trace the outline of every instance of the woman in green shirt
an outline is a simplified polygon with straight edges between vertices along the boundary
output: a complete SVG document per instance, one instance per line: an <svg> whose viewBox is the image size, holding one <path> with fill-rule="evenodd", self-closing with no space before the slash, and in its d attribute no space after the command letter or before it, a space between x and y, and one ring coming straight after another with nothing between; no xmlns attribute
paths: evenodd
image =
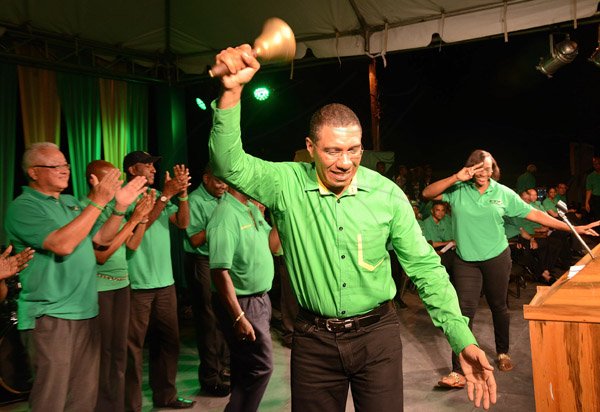
<svg viewBox="0 0 600 412"><path fill-rule="evenodd" d="M470 319L469 324L471 328L482 288L492 313L495 335L498 368L502 371L510 371L513 367L509 353L509 315L506 303L506 299L512 262L503 224L503 216L524 218L552 228L566 231L570 230L566 224L528 205L511 189L497 182L500 176L500 168L490 153L482 150L476 150L470 155L462 169L451 176L431 184L424 189L423 196L430 199L447 201L451 206L453 211L452 217L458 257L455 261L453 267L454 274L453 283L457 292L462 313ZM465 380L461 373L459 364L453 355L453 372L439 382L441 386L463 387ZM597 226L598 222L590 225L577 227L579 233L598 235L591 228Z"/></svg>

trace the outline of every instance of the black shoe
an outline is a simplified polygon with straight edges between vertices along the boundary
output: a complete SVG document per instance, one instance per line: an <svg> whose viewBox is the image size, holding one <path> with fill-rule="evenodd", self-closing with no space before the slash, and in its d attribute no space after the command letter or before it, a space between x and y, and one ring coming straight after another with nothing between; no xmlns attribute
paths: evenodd
<svg viewBox="0 0 600 412"><path fill-rule="evenodd" d="M166 404L161 405L159 404L154 404L154 407L160 408L179 409L186 409L191 408L195 405L196 401L187 399L180 397L177 398L177 399Z"/></svg>
<svg viewBox="0 0 600 412"><path fill-rule="evenodd" d="M210 396L219 397L224 397L230 395L230 385L224 383L210 384L201 384L201 391L206 394Z"/></svg>

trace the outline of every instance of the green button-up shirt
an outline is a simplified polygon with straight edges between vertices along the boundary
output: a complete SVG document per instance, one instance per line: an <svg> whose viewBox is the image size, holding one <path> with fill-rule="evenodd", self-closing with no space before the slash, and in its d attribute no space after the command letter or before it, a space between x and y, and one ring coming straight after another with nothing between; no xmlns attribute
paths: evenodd
<svg viewBox="0 0 600 412"><path fill-rule="evenodd" d="M269 235L271 228L264 219L259 209L250 200L245 205L232 196L227 196L215 210L208 224L207 235L210 254L210 269L228 269L237 296L250 295L265 292L271 289L274 273L274 262L269 246Z"/></svg>
<svg viewBox="0 0 600 412"><path fill-rule="evenodd" d="M45 315L63 319L75 320L88 319L98 315L98 304L96 286L96 265L91 236L86 237L75 249L72 253L66 256L58 256L42 248L43 243L49 234L69 223L81 213L82 207L79 201L70 195L60 195L58 199L25 186L22 193L9 206L5 223L5 230L17 253L27 247L32 247L37 251L29 264L19 275L22 285L18 305L18 329L34 329L36 318Z"/></svg>
<svg viewBox="0 0 600 412"><path fill-rule="evenodd" d="M391 268L386 243L390 241L404 269L416 286L435 325L442 328L455 352L459 352L475 340L467 325L467 319L461 315L456 294L438 256L422 235L409 202L403 192L390 180L373 171L359 166L353 183L339 198L319 185L314 165L297 162L272 163L247 155L242 148L240 124L240 105L226 110L217 109L213 101L214 115L209 147L215 174L269 208L279 231L291 284L300 306L312 312L329 317L347 317L365 313L395 296L396 290L391 275Z"/></svg>

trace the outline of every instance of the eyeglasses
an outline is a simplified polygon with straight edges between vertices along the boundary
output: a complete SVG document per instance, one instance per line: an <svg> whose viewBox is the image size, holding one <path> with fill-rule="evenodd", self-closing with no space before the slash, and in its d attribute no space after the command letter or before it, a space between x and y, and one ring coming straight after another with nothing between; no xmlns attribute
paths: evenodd
<svg viewBox="0 0 600 412"><path fill-rule="evenodd" d="M65 164L61 165L35 165L30 167L36 167L49 169L58 170L70 170L71 168L70 164Z"/></svg>
<svg viewBox="0 0 600 412"><path fill-rule="evenodd" d="M332 149L322 150L322 151L329 159L334 160L342 159L341 158L346 155L353 160L357 159L361 157L364 151L362 144L360 147L349 149L351 150L345 151Z"/></svg>

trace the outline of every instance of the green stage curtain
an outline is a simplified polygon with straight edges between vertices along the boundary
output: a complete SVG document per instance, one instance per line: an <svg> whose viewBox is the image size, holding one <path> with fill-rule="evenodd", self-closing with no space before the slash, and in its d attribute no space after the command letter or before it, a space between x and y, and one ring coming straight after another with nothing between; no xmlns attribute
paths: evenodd
<svg viewBox="0 0 600 412"><path fill-rule="evenodd" d="M118 168L122 168L122 161L127 152L128 131L127 86L126 82L114 80L99 79L103 143L104 155L104 160L110 162Z"/></svg>
<svg viewBox="0 0 600 412"><path fill-rule="evenodd" d="M55 72L46 70L27 67L18 66L19 88L21 103L21 110L23 121L23 129L26 147L37 142L52 142L60 146L60 103L58 97Z"/></svg>
<svg viewBox="0 0 600 412"><path fill-rule="evenodd" d="M139 150L148 151L148 86L143 84L135 83L127 83L128 117L128 130L129 134L128 147L128 152Z"/></svg>
<svg viewBox="0 0 600 412"><path fill-rule="evenodd" d="M17 71L15 65L4 64L0 64L0 145L2 148L0 151L0 183L0 218L2 223L0 226L0 244L6 245L7 240L3 224L8 205L12 201L14 192L16 145L17 93Z"/></svg>
<svg viewBox="0 0 600 412"><path fill-rule="evenodd" d="M72 74L58 73L57 78L58 89L67 129L67 136L72 172L71 176L74 196L79 199L85 197L89 190L85 174L86 166L90 162L101 158L101 130L99 90L97 79L86 76Z"/></svg>
<svg viewBox="0 0 600 412"><path fill-rule="evenodd" d="M157 116L156 123L159 139L158 144L159 155L163 157L161 164L161 184L163 183L165 171L169 170L172 174L174 164L187 164L187 145L185 111L185 94L183 90L165 86L157 87L155 112ZM184 255L182 245L185 232L171 225L171 248L173 272L176 284L181 286L185 285L184 266ZM199 181L201 177L193 177Z"/></svg>

